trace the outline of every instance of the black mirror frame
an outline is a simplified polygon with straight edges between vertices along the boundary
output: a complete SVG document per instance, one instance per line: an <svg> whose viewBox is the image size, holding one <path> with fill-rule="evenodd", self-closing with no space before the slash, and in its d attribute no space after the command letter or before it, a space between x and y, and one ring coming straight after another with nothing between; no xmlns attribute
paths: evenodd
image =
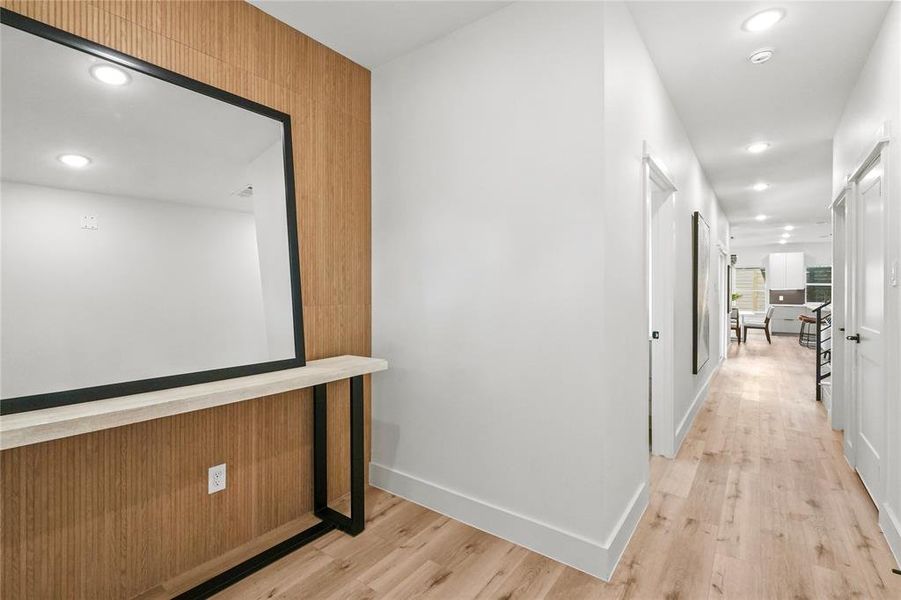
<svg viewBox="0 0 901 600"><path fill-rule="evenodd" d="M134 70L167 82L270 118L283 125L286 214L294 328L295 358L117 383L56 392L17 397L0 400L0 415L11 414L56 407L233 378L305 366L305 354L302 299L301 290L293 157L290 115L128 55L0 7L0 23Z"/></svg>

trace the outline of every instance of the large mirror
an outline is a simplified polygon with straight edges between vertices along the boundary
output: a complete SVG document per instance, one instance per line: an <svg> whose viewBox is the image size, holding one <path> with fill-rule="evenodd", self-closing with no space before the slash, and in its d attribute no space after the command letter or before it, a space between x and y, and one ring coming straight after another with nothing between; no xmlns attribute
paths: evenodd
<svg viewBox="0 0 901 600"><path fill-rule="evenodd" d="M0 138L0 410L13 413L300 366L304 364L300 291L289 116L282 113L153 66L4 10L1 38Z"/></svg>

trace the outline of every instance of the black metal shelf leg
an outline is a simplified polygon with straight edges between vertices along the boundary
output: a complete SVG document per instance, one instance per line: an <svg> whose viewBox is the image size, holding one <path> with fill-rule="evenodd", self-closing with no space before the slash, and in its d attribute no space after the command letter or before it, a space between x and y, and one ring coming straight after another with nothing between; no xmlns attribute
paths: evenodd
<svg viewBox="0 0 901 600"><path fill-rule="evenodd" d="M365 524L365 471L363 376L350 377L350 453L351 457L350 474L350 516L342 514L328 506L327 477L327 400L325 388L320 391L314 388L314 428L316 432L314 446L314 459L317 475L314 479L314 511L317 517L334 525L338 529L354 537L363 531Z"/></svg>
<svg viewBox="0 0 901 600"><path fill-rule="evenodd" d="M363 376L350 377L350 442L351 512L349 517L328 507L328 458L327 429L328 401L326 383L313 387L313 452L314 514L323 521L311 527L176 596L176 600L204 600L337 528L354 537L363 531L365 524L365 466Z"/></svg>

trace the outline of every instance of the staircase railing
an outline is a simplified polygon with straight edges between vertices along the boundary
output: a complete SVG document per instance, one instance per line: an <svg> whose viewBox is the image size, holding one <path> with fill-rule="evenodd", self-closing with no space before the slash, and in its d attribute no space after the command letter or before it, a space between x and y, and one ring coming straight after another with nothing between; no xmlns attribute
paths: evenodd
<svg viewBox="0 0 901 600"><path fill-rule="evenodd" d="M831 305L831 301L828 301L814 309L816 320L816 401L822 401L821 386L821 382L831 376L832 322L832 316L831 309L825 310Z"/></svg>

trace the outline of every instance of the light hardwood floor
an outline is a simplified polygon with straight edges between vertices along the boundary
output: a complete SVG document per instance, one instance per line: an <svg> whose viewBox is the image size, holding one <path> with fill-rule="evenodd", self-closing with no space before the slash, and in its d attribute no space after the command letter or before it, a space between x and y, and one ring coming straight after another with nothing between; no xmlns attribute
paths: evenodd
<svg viewBox="0 0 901 600"><path fill-rule="evenodd" d="M876 521L876 511L841 453L841 436L828 428L823 407L814 400L812 351L799 347L794 337L774 337L772 347L753 333L750 343L731 347L730 356L712 384L711 393L675 460L651 459L652 500L610 583L603 582L527 550L376 489L368 490L369 518L366 531L355 539L334 532L223 592L217 599L290 598L428 598L451 599L486 598L653 598L680 599L759 598L764 599L901 598L901 577L890 573L894 563Z"/></svg>

